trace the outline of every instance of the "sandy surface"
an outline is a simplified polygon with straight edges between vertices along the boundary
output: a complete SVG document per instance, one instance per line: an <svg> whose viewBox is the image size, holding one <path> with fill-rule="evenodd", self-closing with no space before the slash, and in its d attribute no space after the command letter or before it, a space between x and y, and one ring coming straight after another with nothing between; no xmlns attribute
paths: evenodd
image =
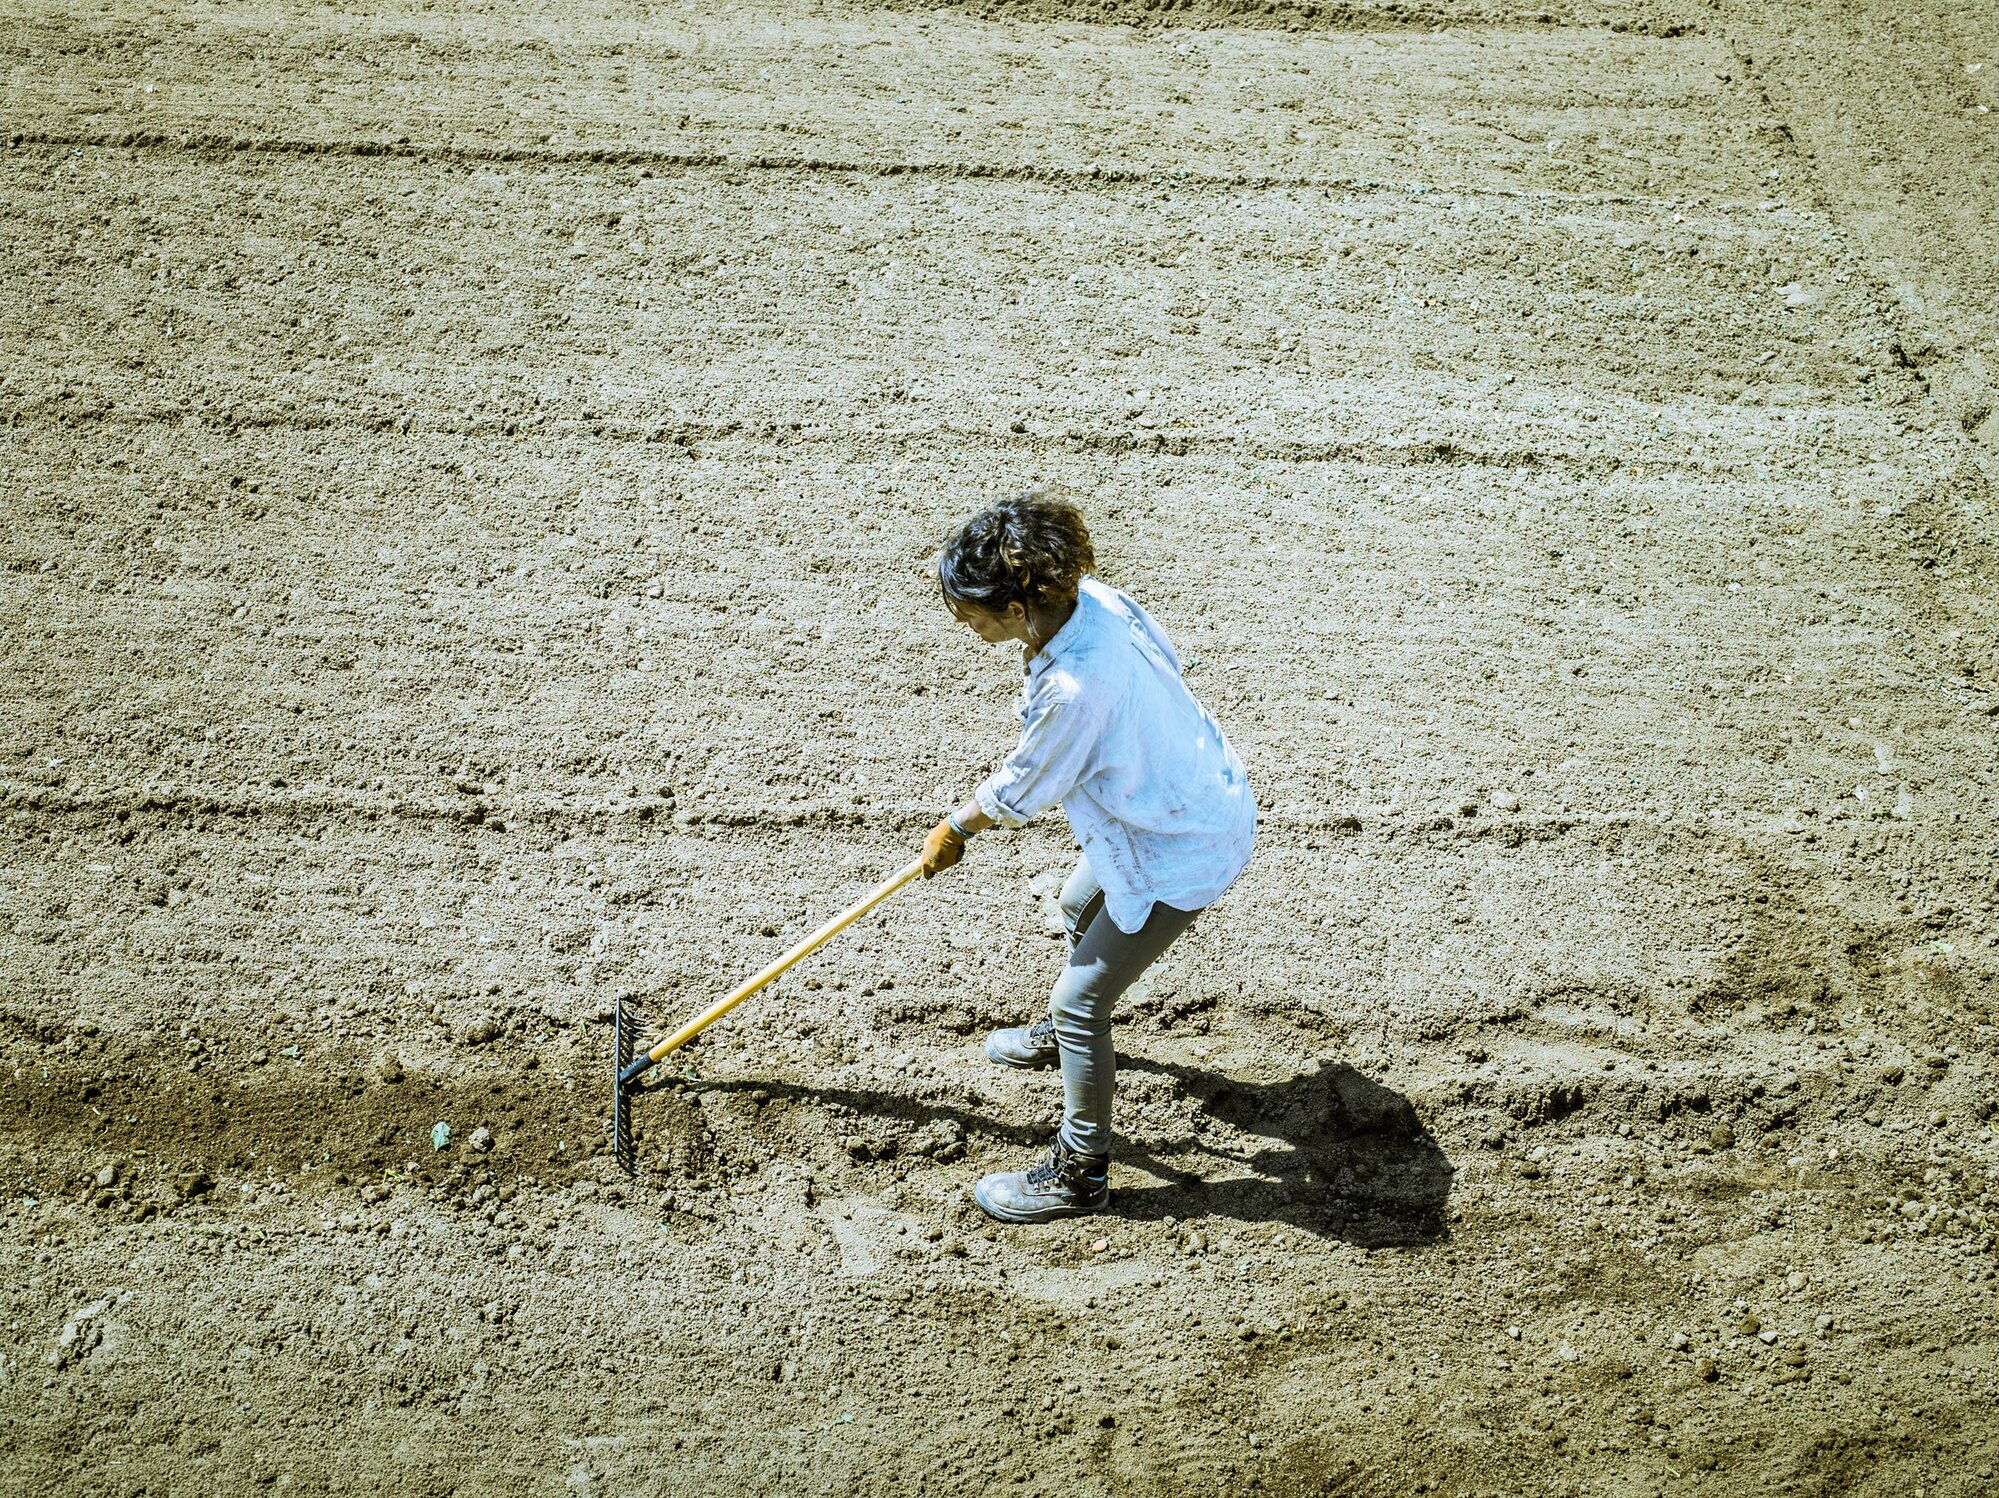
<svg viewBox="0 0 1999 1498"><path fill-rule="evenodd" d="M0 400L7 522L0 550L0 1492L1990 1493L1999 1479L1994 1223L1999 1164L1995 594L1989 448L1990 240L1978 231L1993 75L1969 24L1891 25L1908 7L1199 6L1162 14L1113 4L970 7L19 7L0 9ZM1087 506L1107 574L1155 610L1249 765L1264 811L1252 870L1127 1001L1113 1214L1024 1232L983 1223L968 1184L1041 1148L1058 1090L983 1063L984 1028L1033 1016L1058 960L1048 897L1074 851L1058 815L900 897L696 1044L674 1088L641 1102L642 1176L626 1183L604 1152L612 996L687 1015L883 877L1010 743L1013 661L950 624L918 569L955 518L1037 479Z"/></svg>

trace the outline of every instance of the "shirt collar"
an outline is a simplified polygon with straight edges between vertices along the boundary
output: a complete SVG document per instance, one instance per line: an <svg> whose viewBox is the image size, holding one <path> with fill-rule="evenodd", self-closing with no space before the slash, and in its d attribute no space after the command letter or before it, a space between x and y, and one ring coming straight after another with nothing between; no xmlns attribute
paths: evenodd
<svg viewBox="0 0 1999 1498"><path fill-rule="evenodd" d="M1075 648L1089 627L1085 620L1085 611L1096 606L1087 589L1079 587L1076 606L1068 620L1040 649L1025 662L1025 669L1031 675L1038 675L1064 655Z"/></svg>

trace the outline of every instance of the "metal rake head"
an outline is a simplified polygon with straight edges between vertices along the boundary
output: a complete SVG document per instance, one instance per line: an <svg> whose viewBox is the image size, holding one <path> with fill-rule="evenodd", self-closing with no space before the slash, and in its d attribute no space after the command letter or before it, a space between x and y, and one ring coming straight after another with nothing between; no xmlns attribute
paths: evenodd
<svg viewBox="0 0 1999 1498"><path fill-rule="evenodd" d="M642 1040L644 1029L642 1016L622 993L615 998L614 1025L614 1053L612 1125L614 1157L627 1174L636 1175L636 1154L630 1101L633 1094L644 1089L634 1081L629 1082L624 1078L635 1057L643 1053Z"/></svg>

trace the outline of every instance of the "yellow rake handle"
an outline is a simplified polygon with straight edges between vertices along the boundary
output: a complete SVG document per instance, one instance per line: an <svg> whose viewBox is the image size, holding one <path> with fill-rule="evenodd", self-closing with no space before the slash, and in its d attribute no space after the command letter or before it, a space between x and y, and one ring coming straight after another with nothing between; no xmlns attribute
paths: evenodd
<svg viewBox="0 0 1999 1498"><path fill-rule="evenodd" d="M653 1047L636 1071L643 1070L644 1065L659 1062L737 1006L921 874L923 866L919 859L906 867L841 914L798 943L764 970Z"/></svg>

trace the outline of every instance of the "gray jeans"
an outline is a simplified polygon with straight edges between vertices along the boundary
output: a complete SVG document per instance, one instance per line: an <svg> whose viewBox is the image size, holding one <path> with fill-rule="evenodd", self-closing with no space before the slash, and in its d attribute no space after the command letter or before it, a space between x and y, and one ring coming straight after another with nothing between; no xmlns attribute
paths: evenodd
<svg viewBox="0 0 1999 1498"><path fill-rule="evenodd" d="M1054 987L1049 1009L1058 1041L1065 1099L1061 1137L1070 1149L1085 1155L1106 1155L1110 1152L1112 1107L1115 1085L1115 1052L1110 1033L1111 1013L1121 995L1193 922L1199 911L1184 911L1155 902L1141 931L1127 935L1105 914L1102 890L1084 855L1066 881L1059 900L1069 939L1068 960Z"/></svg>

